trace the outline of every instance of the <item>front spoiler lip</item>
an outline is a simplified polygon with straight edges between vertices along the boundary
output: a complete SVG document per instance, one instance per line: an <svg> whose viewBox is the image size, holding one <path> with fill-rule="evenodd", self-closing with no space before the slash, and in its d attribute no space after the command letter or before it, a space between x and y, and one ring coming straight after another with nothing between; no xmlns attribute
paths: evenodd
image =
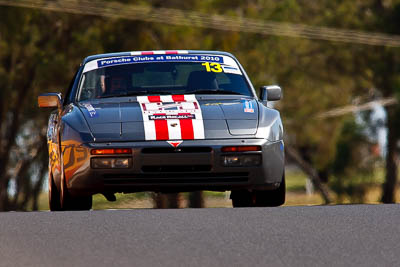
<svg viewBox="0 0 400 267"><path fill-rule="evenodd" d="M132 174L132 176L145 173L140 170L145 165L152 165L152 160L157 164L173 165L170 160L180 160L179 156L174 158L168 154L164 155L156 154L150 155L146 155L141 152L142 148L155 147L173 147L166 141L126 142L88 143L81 146L89 150L93 148L127 147L132 148L133 152L132 156L134 161L132 169L92 169L89 167L82 171L80 174L76 173L67 179L67 186L71 193L80 192L76 194L92 194L106 192L124 192L128 193L132 192L149 191L185 191L202 190L223 191L235 189L272 189L279 185L283 174L284 162L283 141L275 142L270 142L265 139L227 139L223 140L186 140L178 147L203 146L207 146L212 148L211 153L194 153L184 157L180 162L184 165L189 165L194 163L203 164L208 161L212 165L212 169L208 174L213 173L220 174L226 172L248 172L248 181L237 181L231 182L222 180L210 183L206 181L197 183L193 182L189 183L182 179L182 182L162 183L142 183L138 184L128 182L114 185L112 184L105 184L105 175L109 175L118 174L123 175ZM261 145L263 152L243 152L246 153L261 153L263 158L263 164L255 167L224 167L220 165L220 156L228 154L220 151L221 147L228 145ZM91 155L86 159L90 161ZM173 172L170 177L173 178ZM150 175L153 173L146 173Z"/></svg>

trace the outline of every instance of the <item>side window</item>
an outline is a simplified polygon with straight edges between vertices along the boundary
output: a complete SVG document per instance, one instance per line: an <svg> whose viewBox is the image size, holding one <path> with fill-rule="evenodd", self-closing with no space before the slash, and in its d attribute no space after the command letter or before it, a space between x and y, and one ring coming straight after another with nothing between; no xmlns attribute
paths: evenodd
<svg viewBox="0 0 400 267"><path fill-rule="evenodd" d="M71 96L72 92L75 82L76 79L80 70L80 68L78 68L78 69L71 80L66 93L64 98L64 102L63 104L64 106L70 103L71 101Z"/></svg>

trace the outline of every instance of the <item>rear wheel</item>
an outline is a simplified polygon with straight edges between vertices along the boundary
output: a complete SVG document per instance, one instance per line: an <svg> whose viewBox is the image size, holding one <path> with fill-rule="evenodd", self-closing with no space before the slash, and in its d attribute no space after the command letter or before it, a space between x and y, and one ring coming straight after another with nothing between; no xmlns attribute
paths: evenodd
<svg viewBox="0 0 400 267"><path fill-rule="evenodd" d="M56 186L52 175L50 171L49 173L49 177L48 184L49 189L48 193L49 201L49 207L51 211L59 211L61 210L60 193L57 187Z"/></svg>
<svg viewBox="0 0 400 267"><path fill-rule="evenodd" d="M72 196L70 195L66 186L66 184L65 179L61 179L63 180L61 184L61 190L60 197L61 209L66 211L69 210L90 210L92 207L92 196L78 196L80 197Z"/></svg>

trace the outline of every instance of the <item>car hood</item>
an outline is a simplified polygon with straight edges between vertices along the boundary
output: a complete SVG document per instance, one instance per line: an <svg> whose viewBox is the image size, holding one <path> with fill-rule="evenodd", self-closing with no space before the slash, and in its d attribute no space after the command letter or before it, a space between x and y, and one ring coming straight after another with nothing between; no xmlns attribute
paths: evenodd
<svg viewBox="0 0 400 267"><path fill-rule="evenodd" d="M144 116L143 112L142 103L138 102L137 98L127 98L103 99L81 102L78 105L84 116L94 137L98 142L111 141L142 141L146 140ZM200 107L198 118L202 117L200 121L204 128L204 135L201 139L242 138L246 136L253 136L257 133L258 117L258 106L257 101L251 98L226 96L218 97L196 96L197 102Z"/></svg>

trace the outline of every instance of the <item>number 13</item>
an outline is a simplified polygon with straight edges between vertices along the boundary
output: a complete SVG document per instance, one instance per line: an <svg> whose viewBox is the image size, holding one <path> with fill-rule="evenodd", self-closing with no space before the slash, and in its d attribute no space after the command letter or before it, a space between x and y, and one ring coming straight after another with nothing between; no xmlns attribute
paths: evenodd
<svg viewBox="0 0 400 267"><path fill-rule="evenodd" d="M220 64L218 63L214 63L205 62L205 63L201 64L206 67L206 71L209 72L216 72L218 73L223 71Z"/></svg>

